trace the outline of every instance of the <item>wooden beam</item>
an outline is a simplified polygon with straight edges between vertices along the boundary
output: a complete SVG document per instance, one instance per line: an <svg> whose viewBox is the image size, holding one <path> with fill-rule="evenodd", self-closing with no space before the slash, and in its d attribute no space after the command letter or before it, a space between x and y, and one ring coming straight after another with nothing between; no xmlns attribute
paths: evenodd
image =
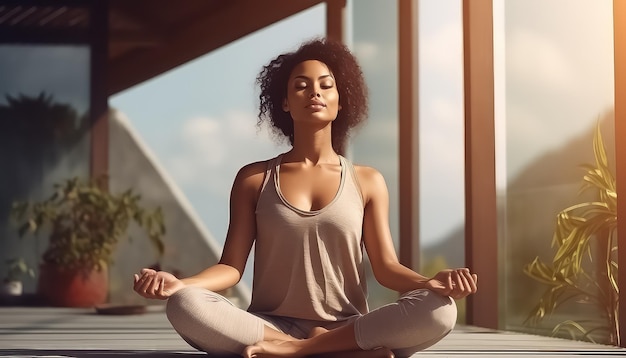
<svg viewBox="0 0 626 358"><path fill-rule="evenodd" d="M102 175L108 174L109 127L108 126L108 95L106 85L107 73L108 23L108 0L100 0L93 2L91 9L91 24L90 35L91 39L90 44L91 51L90 76L90 114L91 124L89 133L91 134L90 177L98 177Z"/></svg>
<svg viewBox="0 0 626 358"><path fill-rule="evenodd" d="M85 6L89 6L91 2L88 0L64 0L61 2L57 0L2 0L2 6L22 6L26 7L31 6L45 6L60 7L67 6L71 7L78 6L78 7Z"/></svg>
<svg viewBox="0 0 626 358"><path fill-rule="evenodd" d="M138 46L153 47L162 45L165 41L164 37L157 34L153 32L148 31L141 29L143 30L111 30L109 34L109 42L113 45L129 45Z"/></svg>
<svg viewBox="0 0 626 358"><path fill-rule="evenodd" d="M336 40L341 42L345 42L344 36L345 36L344 32L345 14L346 0L326 0L326 34L327 38Z"/></svg>
<svg viewBox="0 0 626 358"><path fill-rule="evenodd" d="M614 0L613 4L614 28L614 56L615 96L614 100L615 106L615 143L616 165L616 181L618 194L617 203L617 214L618 220L617 224L618 240L618 286L620 291L619 300L619 343L620 347L626 347L626 139L626 23L626 0Z"/></svg>
<svg viewBox="0 0 626 358"><path fill-rule="evenodd" d="M399 236L400 245L399 256L402 264L415 270L420 270L419 253L420 240L419 235L419 150L418 121L418 71L417 0L398 0L399 46L399 182L399 192L403 194L399 198L400 211L399 218Z"/></svg>
<svg viewBox="0 0 626 358"><path fill-rule="evenodd" d="M467 298L467 324L496 329L498 325L498 259L496 193L495 178L494 84L493 45L493 11L492 0L463 0L464 72L465 110L465 152L466 228L465 235L466 265L479 276L479 291Z"/></svg>
<svg viewBox="0 0 626 358"><path fill-rule="evenodd" d="M135 51L111 61L108 89L110 95L114 94L187 62L271 24L318 4L324 0L275 0L269 1L247 0L233 0L219 12L209 13L204 17L190 24L170 38L168 42L158 48Z"/></svg>
<svg viewBox="0 0 626 358"><path fill-rule="evenodd" d="M109 1L109 12L110 16L116 18L115 22L120 22L133 25L134 29L123 29L125 30L116 29L114 25L110 30L109 37L109 43L137 44L150 46L160 44L167 39L168 34L163 32L162 27L152 19L147 16L145 8L153 5L142 1Z"/></svg>

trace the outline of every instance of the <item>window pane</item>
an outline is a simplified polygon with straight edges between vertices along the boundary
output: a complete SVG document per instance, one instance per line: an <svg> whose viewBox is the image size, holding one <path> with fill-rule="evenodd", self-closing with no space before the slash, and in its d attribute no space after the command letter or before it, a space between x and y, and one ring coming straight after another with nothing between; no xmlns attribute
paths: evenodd
<svg viewBox="0 0 626 358"><path fill-rule="evenodd" d="M585 204L557 222L557 215L573 205L590 201L608 201L610 211L610 199L602 198L596 187L579 194L586 170L580 166L586 164L594 165L593 137L597 124L601 129L608 155L609 171L614 173L613 40L612 0L526 0L496 2L495 33L501 32L504 37L495 41L496 63L502 63L501 71L496 70L497 94L497 168L500 209L500 233L505 253L504 295L506 311L504 315L505 328L548 335L560 324L569 320L581 325L582 331L571 324L562 325L556 335L569 338L586 339L583 334L594 329L590 337L600 342L610 343L612 290L607 279L606 268L607 239L611 228L601 224L586 245L587 234L574 233L569 239L580 240L560 259L556 256L559 244L553 245L553 236L561 230L567 238L574 223L580 230L598 222L599 212L590 212L591 205ZM545 295L543 300L555 298L557 306L553 313L537 324L524 323L546 293L554 287L555 295ZM581 271L576 271L576 254L581 256ZM589 221L584 223L571 217L586 217ZM565 282L564 276L573 283L574 288ZM545 284L545 279L562 285ZM529 266L536 258L541 261Z"/></svg>
<svg viewBox="0 0 626 358"><path fill-rule="evenodd" d="M399 228L398 169L398 81L397 56L398 52L397 21L397 3L368 0L352 1L353 28L353 49L362 67L369 90L369 117L366 123L358 132L352 142L352 157L355 163L374 167L382 173L388 186L390 203L390 227L396 250L399 248ZM397 294L380 286L370 273L368 281L370 307L377 307L397 298Z"/></svg>
<svg viewBox="0 0 626 358"><path fill-rule="evenodd" d="M3 173L0 177L0 235L8 240L0 240L0 251L9 255L23 255L34 267L45 245L34 240L17 241L15 228L9 221L9 211L13 200L40 200L52 194L53 184L72 176L88 177L90 161L88 128L89 124L89 82L90 52L88 46L12 45L0 45L0 142L0 167ZM26 285L26 290L32 289L32 281Z"/></svg>
<svg viewBox="0 0 626 358"><path fill-rule="evenodd" d="M465 266L464 233L465 226L464 167L465 144L464 131L463 64L463 40L461 0L420 0L418 12L419 20L419 94L420 194L420 228L421 270L424 275L431 276L445 268ZM465 317L465 300L457 301L461 323Z"/></svg>

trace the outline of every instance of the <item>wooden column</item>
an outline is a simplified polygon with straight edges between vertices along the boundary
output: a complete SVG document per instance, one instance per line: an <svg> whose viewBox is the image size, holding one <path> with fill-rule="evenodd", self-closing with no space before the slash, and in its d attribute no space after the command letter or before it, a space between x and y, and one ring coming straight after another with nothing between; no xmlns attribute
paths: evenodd
<svg viewBox="0 0 626 358"><path fill-rule="evenodd" d="M626 347L626 0L614 0L614 7L613 14L614 18L615 88L615 131L616 177L618 195L617 204L617 213L618 221L617 225L618 239L618 286L620 290L619 303L619 322L620 346Z"/></svg>
<svg viewBox="0 0 626 358"><path fill-rule="evenodd" d="M346 0L326 0L326 33L328 38L340 41L345 43L344 32L345 12L346 4Z"/></svg>
<svg viewBox="0 0 626 358"><path fill-rule="evenodd" d="M418 0L398 0L399 46L399 150L399 201L400 208L399 221L399 257L402 264L416 270L420 270L419 253L419 147L418 124L418 47L417 22Z"/></svg>
<svg viewBox="0 0 626 358"><path fill-rule="evenodd" d="M90 114L91 126L90 130L91 140L90 173L91 177L96 177L108 173L108 156L109 142L108 113L107 71L108 27L108 10L109 12L108 0L98 0L91 3L90 24L90 48L91 52L90 75Z"/></svg>
<svg viewBox="0 0 626 358"><path fill-rule="evenodd" d="M498 328L498 257L495 170L494 90L493 41L493 13L492 0L463 0L464 73L465 111L465 169L466 215L465 249L466 265L479 276L479 291L467 298L467 324L490 328Z"/></svg>

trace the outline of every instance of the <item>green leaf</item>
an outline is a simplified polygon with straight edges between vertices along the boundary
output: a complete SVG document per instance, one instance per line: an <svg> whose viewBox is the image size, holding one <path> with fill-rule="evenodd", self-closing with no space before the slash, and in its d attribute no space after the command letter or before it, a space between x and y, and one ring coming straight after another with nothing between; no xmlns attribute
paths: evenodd
<svg viewBox="0 0 626 358"><path fill-rule="evenodd" d="M567 207L558 213L552 241L554 252L550 265L544 263L536 257L522 269L531 278L547 286L539 301L533 308L524 322L537 323L567 302L574 304L593 304L604 308L605 325L589 329L583 326L583 321L570 320L559 323L554 327L553 332L565 332L573 338L592 340L591 333L600 330L607 330L611 345L619 341L617 305L619 290L616 278L618 267L616 260L617 232L617 196L615 178L609 166L598 122L593 142L595 165L585 164L581 166L585 169L580 192L591 189L597 200L583 202ZM607 262L601 263L592 253L598 250L606 252L602 257ZM588 268L604 267L606 272L601 275ZM605 282L597 281L604 278Z"/></svg>

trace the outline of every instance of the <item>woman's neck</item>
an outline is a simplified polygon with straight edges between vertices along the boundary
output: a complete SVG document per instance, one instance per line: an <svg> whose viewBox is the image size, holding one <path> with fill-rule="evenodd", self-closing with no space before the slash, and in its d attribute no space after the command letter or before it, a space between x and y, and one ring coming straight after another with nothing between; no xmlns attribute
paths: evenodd
<svg viewBox="0 0 626 358"><path fill-rule="evenodd" d="M315 165L325 163L330 163L335 164L338 162L337 155L332 146L332 141L330 133L330 126L316 131L294 131L294 141L293 148L285 154L284 158L289 161L294 162L303 162Z"/></svg>

